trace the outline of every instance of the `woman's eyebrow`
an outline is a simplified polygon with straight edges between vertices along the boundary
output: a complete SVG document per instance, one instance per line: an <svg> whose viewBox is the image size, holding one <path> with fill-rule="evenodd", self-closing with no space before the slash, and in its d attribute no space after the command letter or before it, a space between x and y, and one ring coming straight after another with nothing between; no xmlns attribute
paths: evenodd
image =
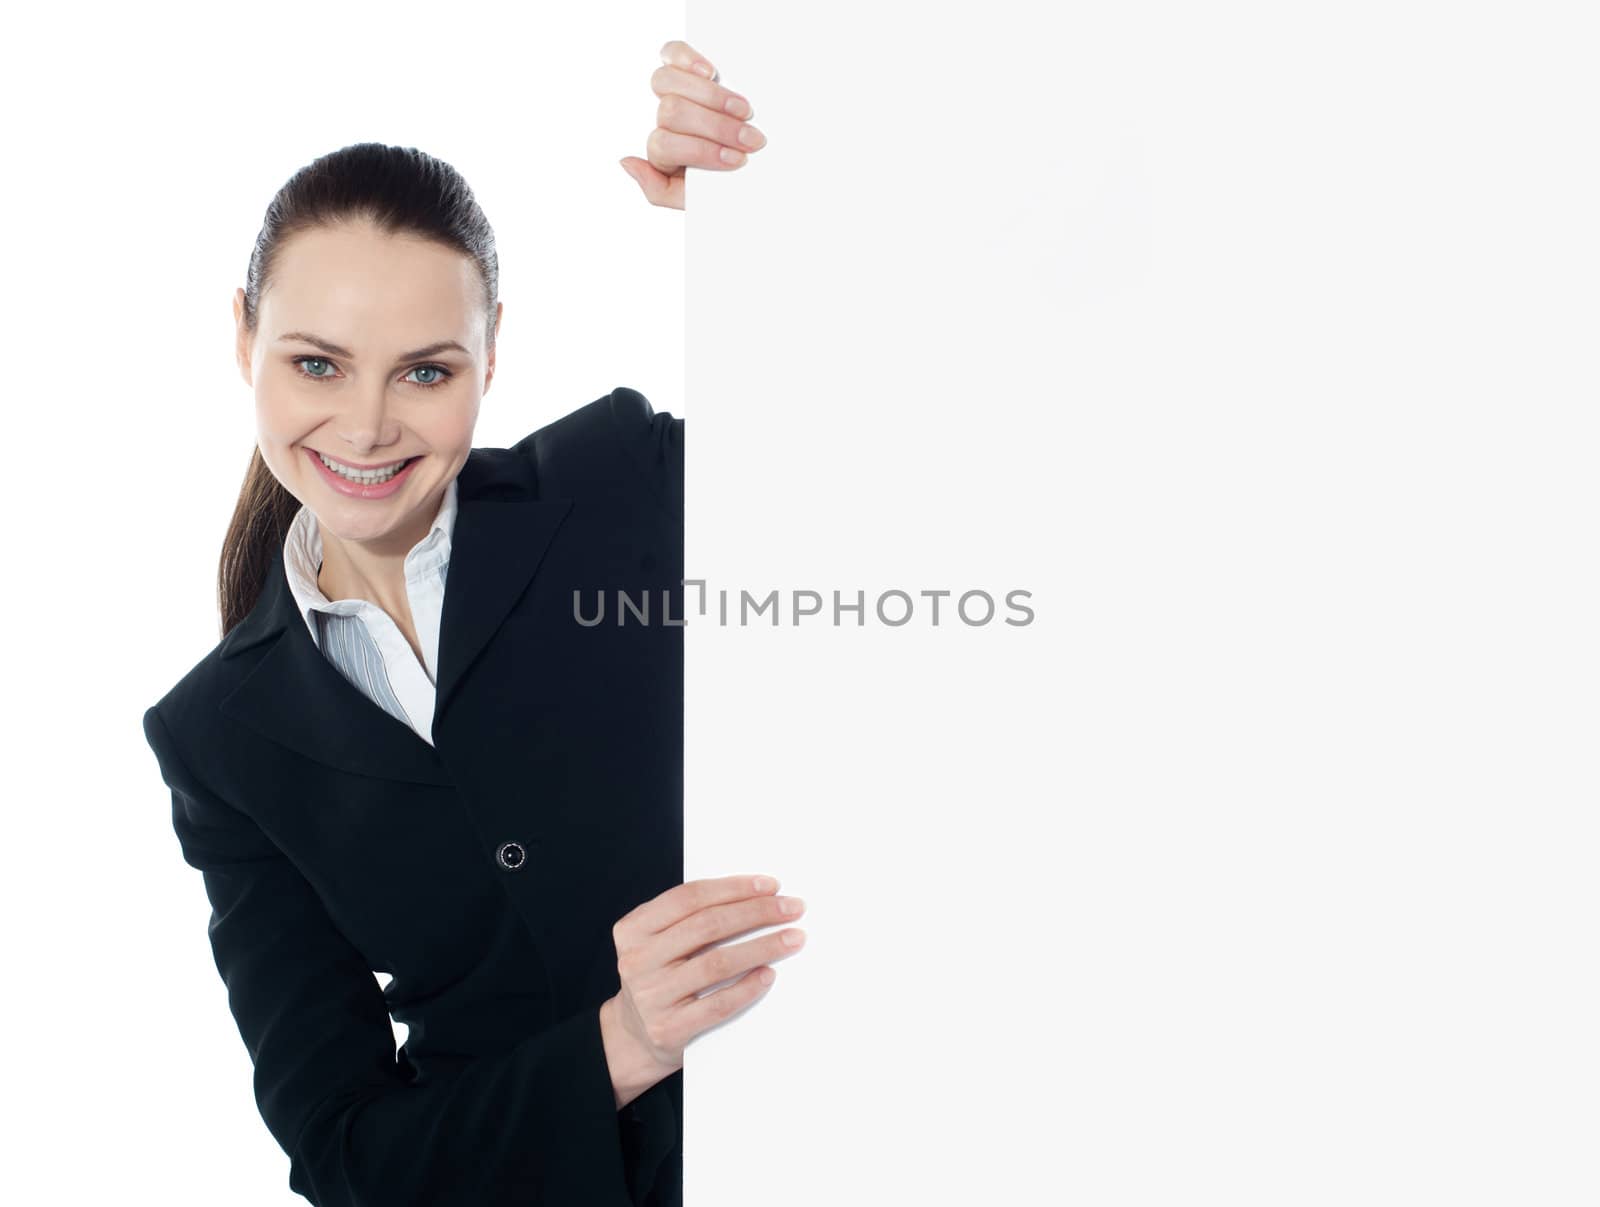
<svg viewBox="0 0 1600 1207"><path fill-rule="evenodd" d="M291 332L280 336L278 341L299 341L308 343L331 355L353 360L356 355L341 346L309 333L301 332ZM456 340L446 339L403 354L395 359L402 361L422 358L438 354L448 350L458 351L470 355L470 351Z"/></svg>

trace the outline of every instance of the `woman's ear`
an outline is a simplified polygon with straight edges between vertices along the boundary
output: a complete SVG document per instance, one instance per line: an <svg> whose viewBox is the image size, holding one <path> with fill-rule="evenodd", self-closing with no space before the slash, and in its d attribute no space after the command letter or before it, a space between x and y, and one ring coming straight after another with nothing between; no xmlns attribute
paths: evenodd
<svg viewBox="0 0 1600 1207"><path fill-rule="evenodd" d="M236 328L236 360L245 383L253 387L253 381L251 367L251 335L244 324L244 307L245 293L243 288L237 288L233 300L233 310Z"/></svg>
<svg viewBox="0 0 1600 1207"><path fill-rule="evenodd" d="M494 337L489 346L483 390L486 394L494 373L495 363L495 351L498 346L500 326L503 315L503 302L497 302L496 307L494 329Z"/></svg>

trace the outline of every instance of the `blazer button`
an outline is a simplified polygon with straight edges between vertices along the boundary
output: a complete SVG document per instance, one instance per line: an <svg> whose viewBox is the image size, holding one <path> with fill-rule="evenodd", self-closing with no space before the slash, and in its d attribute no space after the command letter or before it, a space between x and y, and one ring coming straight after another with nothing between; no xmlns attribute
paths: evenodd
<svg viewBox="0 0 1600 1207"><path fill-rule="evenodd" d="M524 864L526 856L525 850L521 844L514 841L502 843L497 852L497 860L502 867L508 870L516 870Z"/></svg>

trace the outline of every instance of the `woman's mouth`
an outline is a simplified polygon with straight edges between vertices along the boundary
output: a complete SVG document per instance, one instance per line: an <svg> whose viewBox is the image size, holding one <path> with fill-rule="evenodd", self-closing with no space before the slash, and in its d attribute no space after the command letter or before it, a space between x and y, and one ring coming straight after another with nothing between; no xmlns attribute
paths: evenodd
<svg viewBox="0 0 1600 1207"><path fill-rule="evenodd" d="M393 493L408 475L412 466L420 459L420 455L364 469L359 469L334 460L308 448L306 451L325 481L342 494L362 498L378 498Z"/></svg>

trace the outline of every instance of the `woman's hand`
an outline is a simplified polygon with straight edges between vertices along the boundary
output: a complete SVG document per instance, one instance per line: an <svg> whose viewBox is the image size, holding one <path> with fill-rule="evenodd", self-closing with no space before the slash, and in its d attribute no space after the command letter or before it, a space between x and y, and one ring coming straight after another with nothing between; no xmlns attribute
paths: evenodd
<svg viewBox="0 0 1600 1207"><path fill-rule="evenodd" d="M619 161L653 205L684 209L685 169L689 166L720 170L736 169L746 161L747 153L765 146L765 135L746 122L754 113L746 98L716 83L717 70L684 41L670 40L660 49L664 64L651 77L651 88L660 98L656 127L646 139L647 158L625 157Z"/></svg>
<svg viewBox="0 0 1600 1207"><path fill-rule="evenodd" d="M616 923L613 929L621 988L600 1007L602 1036L619 1108L682 1066L684 1047L695 1038L767 992L773 972L768 964L797 952L805 934L794 927L729 946L711 946L729 938L797 918L805 908L800 898L775 896L776 882L772 878L738 876L691 881L674 887L635 908ZM700 998L701 990L733 977L733 983ZM784 941L791 935L797 939L793 947Z"/></svg>

